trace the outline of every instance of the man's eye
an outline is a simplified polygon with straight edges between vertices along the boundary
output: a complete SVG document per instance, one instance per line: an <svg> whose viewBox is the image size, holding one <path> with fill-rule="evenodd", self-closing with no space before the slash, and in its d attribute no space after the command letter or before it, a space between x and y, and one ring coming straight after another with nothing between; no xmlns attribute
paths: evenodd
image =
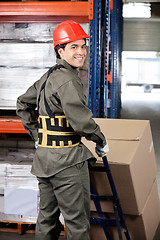
<svg viewBox="0 0 160 240"><path fill-rule="evenodd" d="M81 47L84 49L86 49L86 45L85 45Z"/></svg>

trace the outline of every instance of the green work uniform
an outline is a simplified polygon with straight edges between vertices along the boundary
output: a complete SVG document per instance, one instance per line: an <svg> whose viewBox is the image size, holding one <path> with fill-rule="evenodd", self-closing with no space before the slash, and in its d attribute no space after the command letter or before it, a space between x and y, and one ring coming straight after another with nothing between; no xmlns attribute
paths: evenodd
<svg viewBox="0 0 160 240"><path fill-rule="evenodd" d="M63 214L67 230L67 235L69 240L88 240L89 216L89 209L90 201L88 169L87 165L88 163L92 164L94 162L94 158L92 154L84 144L80 142L77 146L54 148L40 146L36 150L32 166L32 174L36 175L39 181L40 195L40 206L36 229L36 240L57 240L55 228L59 225L58 219L60 210ZM88 108L86 102L86 98L84 94L82 82L78 76L78 71L62 59L57 59L57 63L64 66L55 70L51 73L47 79L48 72L43 75L40 80L36 81L26 92L17 99L17 114L21 119L24 126L27 131L36 142L38 139L38 115L47 116L48 114L46 110L45 97L50 109L56 116L65 116L75 133L89 140L93 141L103 147L106 143L105 137L101 132L99 127L92 118L92 113ZM45 89L41 90L41 86L46 81ZM39 105L38 114L37 113L37 105Z"/></svg>

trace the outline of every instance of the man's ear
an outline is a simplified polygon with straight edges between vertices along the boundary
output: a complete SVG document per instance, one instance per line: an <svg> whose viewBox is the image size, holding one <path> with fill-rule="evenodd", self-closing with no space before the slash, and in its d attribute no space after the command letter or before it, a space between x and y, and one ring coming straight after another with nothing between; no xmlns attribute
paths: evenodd
<svg viewBox="0 0 160 240"><path fill-rule="evenodd" d="M58 52L61 58L62 60L63 58L63 52L64 52L63 48L61 48L57 50L59 51Z"/></svg>

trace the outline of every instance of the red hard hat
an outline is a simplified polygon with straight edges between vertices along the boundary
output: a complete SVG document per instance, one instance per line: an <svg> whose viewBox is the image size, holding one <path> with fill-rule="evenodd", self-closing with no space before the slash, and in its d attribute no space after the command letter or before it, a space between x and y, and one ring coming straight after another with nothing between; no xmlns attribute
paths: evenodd
<svg viewBox="0 0 160 240"><path fill-rule="evenodd" d="M70 20L69 21L65 21L59 24L55 29L53 33L53 35L54 47L58 45L70 42L81 39L85 38L89 38L89 36L88 36L80 25L80 24L74 21Z"/></svg>

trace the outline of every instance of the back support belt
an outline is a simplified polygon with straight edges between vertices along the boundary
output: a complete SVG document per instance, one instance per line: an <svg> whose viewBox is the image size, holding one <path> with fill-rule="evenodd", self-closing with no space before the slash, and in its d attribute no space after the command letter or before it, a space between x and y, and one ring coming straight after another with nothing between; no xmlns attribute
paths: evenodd
<svg viewBox="0 0 160 240"><path fill-rule="evenodd" d="M48 116L39 116L39 120L38 139L38 145L39 147L54 148L58 148L71 147L75 146L79 144L81 139L80 135L76 134L72 128L69 124L69 123L65 116L55 116L52 118L51 118Z"/></svg>

